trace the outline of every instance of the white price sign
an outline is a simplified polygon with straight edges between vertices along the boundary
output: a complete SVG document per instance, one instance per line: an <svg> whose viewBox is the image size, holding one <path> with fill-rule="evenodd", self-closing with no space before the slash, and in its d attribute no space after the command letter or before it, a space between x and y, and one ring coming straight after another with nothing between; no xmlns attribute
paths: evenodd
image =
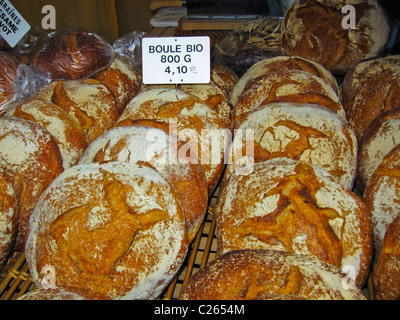
<svg viewBox="0 0 400 320"><path fill-rule="evenodd" d="M29 24L8 0L0 0L0 34L7 42L13 48L25 35L31 28Z"/></svg>
<svg viewBox="0 0 400 320"><path fill-rule="evenodd" d="M142 62L143 84L185 84L206 83L210 83L210 38L207 35L198 37L174 37L142 38Z"/></svg>

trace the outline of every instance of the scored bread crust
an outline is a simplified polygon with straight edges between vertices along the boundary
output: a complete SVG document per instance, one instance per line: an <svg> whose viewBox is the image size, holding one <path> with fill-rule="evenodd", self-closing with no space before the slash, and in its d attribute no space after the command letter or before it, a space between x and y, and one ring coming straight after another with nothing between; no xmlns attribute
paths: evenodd
<svg viewBox="0 0 400 320"><path fill-rule="evenodd" d="M133 124L142 125L154 125L170 133L178 136L182 141L186 142L187 152L194 153L202 166L207 177L209 192L211 194L215 188L221 176L224 167L225 155L229 141L226 137L231 133L224 125L215 111L194 96L185 93L179 90L171 89L154 89L142 92L133 99L129 103L115 125L116 127L123 126L128 126Z"/></svg>
<svg viewBox="0 0 400 320"><path fill-rule="evenodd" d="M346 17L342 12L344 5L342 0L302 0L294 3L285 13L281 26L283 53L287 55L299 55L322 64L333 73L338 75L345 74L347 70L362 60L376 56L381 53L389 37L390 28L386 14L377 0L357 0L347 1L346 4L352 5L355 10L356 20L356 25L355 29L343 27L343 22Z"/></svg>
<svg viewBox="0 0 400 320"><path fill-rule="evenodd" d="M147 166L121 162L111 162L102 164L93 163L74 166L58 177L44 193L37 205L31 219L31 230L25 252L32 276L38 288L42 288L43 274L43 267L50 266L54 268L57 285L69 291L81 294L91 299L152 299L157 298L175 275L186 255L188 244L184 218L181 207L169 185L158 172Z"/></svg>
<svg viewBox="0 0 400 320"><path fill-rule="evenodd" d="M309 103L323 106L331 110L340 116L345 119L346 115L338 96L329 85L327 85L320 77L315 76L308 72L295 70L282 71L272 72L254 79L248 82L244 92L234 107L232 116L234 123L242 115L263 104L278 102Z"/></svg>
<svg viewBox="0 0 400 320"><path fill-rule="evenodd" d="M232 91L230 99L230 103L234 107L244 93L245 89L250 81L264 75L267 75L272 72L295 70L307 72L319 77L329 85L338 96L340 91L336 80L332 74L327 69L317 62L298 56L280 56L276 57L265 59L258 62L251 66L236 84Z"/></svg>
<svg viewBox="0 0 400 320"><path fill-rule="evenodd" d="M49 101L37 99L34 98L29 100L11 104L9 104L5 110L4 116L15 116L36 122L42 125L53 137L59 147L63 162L63 168L67 169L72 166L76 165L87 146L84 133L82 129L74 118L64 110Z"/></svg>
<svg viewBox="0 0 400 320"><path fill-rule="evenodd" d="M237 129L242 130L250 129L254 130L254 161L258 162L278 157L286 157L307 162L320 167L335 176L345 187L352 188L356 176L358 147L355 135L348 122L330 110L316 105L308 104L282 103L270 103L272 104L261 105L242 117L237 123Z"/></svg>
<svg viewBox="0 0 400 320"><path fill-rule="evenodd" d="M182 206L184 213L187 227L189 243L194 239L201 224L204 218L208 203L208 189L207 180L201 164L199 164L194 154L191 154L189 159L179 154L179 150L182 146L184 142L178 141L177 137L172 137L162 130L153 127L137 126L133 125L114 128L102 135L90 144L80 159L79 164L94 162L101 162L120 161L134 163L145 163L156 169L166 180L170 184Z"/></svg>
<svg viewBox="0 0 400 320"><path fill-rule="evenodd" d="M18 233L14 249L23 251L29 231L29 218L40 196L57 176L63 171L62 160L58 145L48 131L38 123L28 120L13 116L13 117L0 117L0 164L9 176L12 181L18 200L19 211L18 220Z"/></svg>
<svg viewBox="0 0 400 320"><path fill-rule="evenodd" d="M397 201L400 188L400 164L400 145L397 145L386 155L371 176L365 190L363 197L364 200L371 212L374 231L374 240L376 252L379 252L387 229L390 224L400 211L400 204L398 200Z"/></svg>
<svg viewBox="0 0 400 320"><path fill-rule="evenodd" d="M227 253L213 261L193 275L182 290L179 300L367 300L359 288L345 288L342 283L346 281L346 275L341 273L339 269L318 260L312 257L271 250L240 250Z"/></svg>
<svg viewBox="0 0 400 320"><path fill-rule="evenodd" d="M217 253L222 254L233 250L250 249L271 249L315 256L320 260L334 265L339 268L350 266L357 284L362 285L368 276L373 250L373 238L370 212L363 202L347 188L343 186L331 175L316 166L286 158L278 158L255 164L253 172L247 175L230 175L226 181L218 199L217 210Z"/></svg>

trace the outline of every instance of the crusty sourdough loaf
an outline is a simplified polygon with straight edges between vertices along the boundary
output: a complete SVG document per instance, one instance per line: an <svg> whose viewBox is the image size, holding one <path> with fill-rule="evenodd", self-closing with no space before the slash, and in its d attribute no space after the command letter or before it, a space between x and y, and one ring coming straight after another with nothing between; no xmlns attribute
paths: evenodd
<svg viewBox="0 0 400 320"><path fill-rule="evenodd" d="M41 273L44 267L53 266L57 285L68 291L83 295L89 299L153 299L158 297L175 275L186 255L188 244L184 218L180 204L170 186L157 171L147 166L123 162L109 162L104 164L94 163L73 166L55 179L39 200L31 219L31 228L25 252L30 271L37 287L41 288L46 273Z"/></svg>
<svg viewBox="0 0 400 320"><path fill-rule="evenodd" d="M386 232L383 242L381 250L378 255L376 264L373 270L373 279L376 298L379 300L400 300L400 220L400 216L397 216L390 224Z"/></svg>
<svg viewBox="0 0 400 320"><path fill-rule="evenodd" d="M355 282L361 286L368 276L373 250L373 241L371 215L364 203L350 190L339 183L332 175L317 167L306 163L285 158L278 158L255 164L253 172L247 175L232 174L225 182L219 196L216 210L217 218L217 253L222 254L233 250L252 249L264 249L279 250L313 256L340 269L351 269Z"/></svg>
<svg viewBox="0 0 400 320"><path fill-rule="evenodd" d="M267 250L241 250L227 253L211 262L192 276L183 289L180 296L180 300L362 300L366 299L361 290L356 287L347 287L346 276L333 266L322 262L312 257L279 251Z"/></svg>
<svg viewBox="0 0 400 320"><path fill-rule="evenodd" d="M87 146L84 133L77 121L67 112L51 102L34 98L32 99L14 103L7 105L4 116L15 116L36 122L43 126L54 138L60 150L63 162L63 168L67 169L72 166L76 165Z"/></svg>
<svg viewBox="0 0 400 320"><path fill-rule="evenodd" d="M55 80L75 80L89 77L112 64L115 54L113 48L107 41L98 35L82 29L74 29L65 29L51 33L40 50L36 54L32 62L38 68L49 78Z"/></svg>
<svg viewBox="0 0 400 320"><path fill-rule="evenodd" d="M28 120L16 117L0 117L0 165L6 172L12 181L18 200L19 209L18 224L18 232L15 247L16 250L23 250L29 231L29 219L39 197L55 178L63 171L62 160L58 145L48 131L38 123Z"/></svg>
<svg viewBox="0 0 400 320"><path fill-rule="evenodd" d="M356 181L357 190L362 193L363 193L370 177L381 162L384 156L400 143L400 108L394 108L386 112L385 112L373 120L366 130L359 145L358 161L358 165Z"/></svg>
<svg viewBox="0 0 400 320"><path fill-rule="evenodd" d="M223 65L219 64L212 64L211 67L211 81L215 83L225 94L225 98L229 103L230 97L235 86L239 80L239 77L229 68Z"/></svg>
<svg viewBox="0 0 400 320"><path fill-rule="evenodd" d="M236 124L236 128L243 131L249 129L254 130L254 161L259 162L278 157L286 157L307 162L320 167L335 176L342 185L351 189L355 180L357 165L357 143L355 135L349 124L340 116L328 109L311 104L277 103L262 105L242 117Z"/></svg>
<svg viewBox="0 0 400 320"><path fill-rule="evenodd" d="M2 268L6 261L14 245L16 239L18 223L18 201L17 196L14 190L11 180L2 168L0 170L0 238L0 268Z"/></svg>
<svg viewBox="0 0 400 320"><path fill-rule="evenodd" d="M178 89L186 94L193 95L216 112L225 128L231 128L231 108L226 97L229 95L229 89L232 85L232 80L227 82L224 87L223 82L216 70L211 69L211 79L210 83L204 84L187 84L179 85ZM174 89L176 85L142 85L142 91L158 89Z"/></svg>
<svg viewBox="0 0 400 320"><path fill-rule="evenodd" d="M193 241L204 218L208 203L208 189L207 180L203 168L194 154L189 155L190 158L179 153L179 149L185 144L175 136L171 136L162 130L153 127L137 126L132 125L114 128L105 133L90 144L82 156L79 163L81 164L93 162L99 162L120 161L134 163L145 163L156 169L165 179L171 186L181 204L185 217L189 241Z"/></svg>
<svg viewBox="0 0 400 320"><path fill-rule="evenodd" d="M296 56L279 56L272 58L262 60L256 63L248 69L246 73L241 77L233 89L230 99L231 106L235 106L238 101L246 89L248 82L264 75L267 75L272 72L295 70L304 71L308 72L315 76L317 76L324 80L334 91L339 96L339 89L337 81L331 73L327 69L317 62L304 58Z"/></svg>
<svg viewBox="0 0 400 320"><path fill-rule="evenodd" d="M345 119L346 115L342 105L338 96L329 85L328 85L319 77L305 71L295 70L287 70L283 71L271 72L267 74L251 80L247 84L245 90L233 109L232 116L234 122L243 114L250 111L262 104L278 102L309 103L323 106L333 111Z"/></svg>
<svg viewBox="0 0 400 320"><path fill-rule="evenodd" d="M132 99L114 126L123 126L135 124L142 125L152 125L157 127L177 136L186 143L185 148L186 152L194 152L202 166L206 175L210 194L215 188L222 174L224 167L224 159L229 141L227 137L230 133L228 129L224 126L217 113L206 104L194 96L175 89L154 89L142 92Z"/></svg>
<svg viewBox="0 0 400 320"><path fill-rule="evenodd" d="M110 66L101 72L92 77L108 87L107 88L114 94L116 99L118 112L121 113L127 104L140 90L142 78L140 72L136 70L127 58L117 55Z"/></svg>
<svg viewBox="0 0 400 320"><path fill-rule="evenodd" d="M399 57L394 57L390 56L388 57L372 59L358 64L346 75L342 87L342 92L344 107L346 111L348 120L355 130L359 141L360 141L370 123L377 117L390 109L400 107L400 74Z"/></svg>
<svg viewBox="0 0 400 320"><path fill-rule="evenodd" d="M38 92L36 98L40 99L49 100L69 113L72 117L76 119L84 132L86 140L88 144L103 133L112 128L119 115L116 103L116 99L112 93L107 87L97 80L93 79L86 79L84 80L54 81Z"/></svg>
<svg viewBox="0 0 400 320"><path fill-rule="evenodd" d="M387 16L377 0L301 0L295 2L286 12L283 19L281 28L283 53L287 55L298 55L315 61L322 64L334 74L343 75L353 66L362 60L379 55L382 51L389 37L390 29ZM355 10L352 17L355 21L355 28L344 27L343 22L348 24L348 11L342 12L344 5L351 5Z"/></svg>
<svg viewBox="0 0 400 320"><path fill-rule="evenodd" d="M381 162L370 178L366 187L363 197L364 200L371 212L374 229L375 250L379 253L387 228L400 211L399 191L400 185L400 145L397 145L387 154L383 158Z"/></svg>

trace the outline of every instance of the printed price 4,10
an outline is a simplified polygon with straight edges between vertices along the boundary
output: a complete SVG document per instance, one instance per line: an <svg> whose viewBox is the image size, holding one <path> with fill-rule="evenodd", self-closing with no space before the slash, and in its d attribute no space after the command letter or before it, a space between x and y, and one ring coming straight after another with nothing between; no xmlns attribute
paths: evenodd
<svg viewBox="0 0 400 320"><path fill-rule="evenodd" d="M142 47L143 65L143 83L148 84L163 84L208 83L210 80L210 42L209 37L167 37L165 38L144 38Z"/></svg>

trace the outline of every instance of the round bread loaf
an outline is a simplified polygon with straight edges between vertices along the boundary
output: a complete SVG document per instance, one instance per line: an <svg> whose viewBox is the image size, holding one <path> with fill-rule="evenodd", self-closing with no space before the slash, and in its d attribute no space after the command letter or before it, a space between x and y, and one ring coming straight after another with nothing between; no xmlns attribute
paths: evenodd
<svg viewBox="0 0 400 320"><path fill-rule="evenodd" d="M313 164L331 173L344 186L351 189L354 183L357 167L357 142L353 131L349 124L341 117L326 108L310 104L274 103L259 106L243 117L236 125L238 130L254 129L254 161L259 162L278 157L285 157Z"/></svg>
<svg viewBox="0 0 400 320"><path fill-rule="evenodd" d="M38 288L41 288L43 267L50 266L54 268L57 285L69 291L84 295L89 299L153 299L158 297L175 275L185 258L188 245L184 218L181 207L169 185L156 170L146 166L122 162L110 162L102 164L94 163L75 166L67 170L55 180L43 194L36 207L31 219L31 229L26 248L26 257L32 277Z"/></svg>
<svg viewBox="0 0 400 320"><path fill-rule="evenodd" d="M63 170L61 155L57 144L48 131L39 124L28 120L16 117L0 117L0 166L2 166L12 181L18 200L19 209L18 228L18 233L15 246L15 250L23 250L29 231L29 219L38 199L43 192L50 184Z"/></svg>
<svg viewBox="0 0 400 320"><path fill-rule="evenodd" d="M356 181L357 190L362 193L363 193L370 177L382 161L384 156L400 143L400 108L394 108L386 112L385 112L373 120L366 130L362 138L359 146L358 161L358 165Z"/></svg>
<svg viewBox="0 0 400 320"><path fill-rule="evenodd" d="M11 180L4 171L0 168L0 236L0 268L2 268L6 261L14 245L17 233L18 213L18 201L17 196L12 185Z"/></svg>
<svg viewBox="0 0 400 320"><path fill-rule="evenodd" d="M372 121L381 114L393 108L400 107L400 72L399 59L394 59L390 57L381 59L373 59L359 64L346 76L342 86L343 96L343 100L346 105L345 108L348 120L355 130L359 142Z"/></svg>
<svg viewBox="0 0 400 320"><path fill-rule="evenodd" d="M281 28L283 53L287 55L298 55L315 61L323 65L333 73L340 75L344 74L353 66L362 60L379 55L382 51L389 37L390 29L387 16L377 0L303 0L295 2L286 12L283 19ZM349 14L344 5L351 5L355 12L351 17L354 21L356 27L350 29L347 25L349 21ZM342 13L343 7L345 11Z"/></svg>
<svg viewBox="0 0 400 320"><path fill-rule="evenodd" d="M346 276L333 266L322 262L314 258L280 251L264 250L241 250L227 253L211 262L205 267L194 274L189 280L183 289L180 296L180 300L367 300L360 289L354 287L347 287L346 280Z"/></svg>
<svg viewBox="0 0 400 320"><path fill-rule="evenodd" d="M231 128L231 109L226 98L228 88L222 88L221 82L222 82L216 70L211 69L211 79L210 83L206 84L187 84L179 85L179 90L185 93L193 96L197 98L208 106L217 113L225 128ZM144 85L142 91L152 90L157 89L174 89L176 85ZM214 80L215 78L219 85Z"/></svg>
<svg viewBox="0 0 400 320"><path fill-rule="evenodd" d="M57 31L49 35L47 40L35 56L32 63L49 78L55 80L74 80L86 78L110 66L113 61L115 54L113 48L108 42L98 35L82 29L68 29Z"/></svg>
<svg viewBox="0 0 400 320"><path fill-rule="evenodd" d="M75 293L69 292L62 288L57 287L53 289L36 289L32 291L26 293L16 300L43 300L47 301L54 300L85 300L85 298Z"/></svg>
<svg viewBox="0 0 400 320"><path fill-rule="evenodd" d="M238 101L245 91L249 82L261 76L267 75L272 72L296 70L308 72L323 79L334 91L339 97L339 89L337 81L331 73L324 67L320 64L311 60L296 56L280 56L262 60L256 63L248 69L248 70L239 80L233 89L230 101L231 105L235 106Z"/></svg>
<svg viewBox="0 0 400 320"><path fill-rule="evenodd" d="M341 94L344 107L347 113L350 109L360 91L364 86L367 80L370 86L374 84L374 80L383 73L388 72L389 68L392 71L399 70L400 59L400 55L389 55L387 56L382 56L368 59L357 64L348 71L345 76L342 83ZM375 88L374 86L369 88Z"/></svg>
<svg viewBox="0 0 400 320"><path fill-rule="evenodd" d="M239 78L232 70L225 66L220 64L212 64L211 67L211 81L215 83L225 94L226 101L230 102L229 101L233 89L239 80Z"/></svg>
<svg viewBox="0 0 400 320"><path fill-rule="evenodd" d="M217 210L217 253L222 254L233 250L252 249L264 249L279 250L313 256L324 262L329 263L341 269L350 270L356 283L361 286L368 276L373 250L373 241L371 217L370 212L361 199L338 182L332 175L317 167L306 163L285 158L278 158L255 164L253 172L247 175L231 175L226 181L218 199Z"/></svg>
<svg viewBox="0 0 400 320"><path fill-rule="evenodd" d="M187 94L179 90L171 89L153 89L139 94L133 99L129 103L115 125L116 126L125 126L134 124L143 125L151 125L162 129L170 134L177 135L181 140L185 142L185 148L181 148L182 154L193 152L202 166L206 175L210 194L211 194L220 179L224 166L224 158L229 142L230 130L223 125L218 114L207 105L192 95Z"/></svg>
<svg viewBox="0 0 400 320"><path fill-rule="evenodd" d="M126 58L117 55L114 60L110 67L95 75L93 77L108 87L110 91L114 94L116 100L118 112L121 113L129 101L139 92L141 85L141 74L136 70L132 66Z"/></svg>
<svg viewBox="0 0 400 320"><path fill-rule="evenodd" d="M115 98L111 91L104 85L100 82L94 79L84 79L86 80L58 81L40 91L37 98L49 100L69 113L72 117L76 119L84 132L86 141L89 144L100 135L112 128L114 124L117 120L119 115L116 104Z"/></svg>
<svg viewBox="0 0 400 320"><path fill-rule="evenodd" d="M14 81L17 75L17 70L19 66L19 62L16 58L4 51L0 51L0 64L2 67L0 71L0 113L2 112L3 106L10 102L13 98L15 92L13 87Z"/></svg>
<svg viewBox="0 0 400 320"><path fill-rule="evenodd" d="M373 270L373 280L376 298L379 300L400 300L400 254L399 250L400 246L400 216L397 216L390 224L386 232L383 242L381 250L377 258L377 262Z"/></svg>
<svg viewBox="0 0 400 320"><path fill-rule="evenodd" d="M64 110L51 102L34 98L26 101L9 104L5 110L4 116L15 116L36 122L43 126L54 138L60 150L63 162L63 168L67 169L72 166L76 165L87 146L84 133L82 129L74 118Z"/></svg>
<svg viewBox="0 0 400 320"><path fill-rule="evenodd" d="M120 161L134 163L145 163L156 169L172 187L181 205L184 212L189 242L194 239L201 224L204 218L208 203L208 189L207 180L203 169L201 165L194 154L189 155L189 159L180 155L179 149L185 144L176 137L169 135L162 130L153 127L135 126L134 125L114 128L105 133L90 144L82 156L79 163L101 162Z"/></svg>
<svg viewBox="0 0 400 320"><path fill-rule="evenodd" d="M347 118L345 112L337 95L330 86L325 83L321 78L308 72L296 70L288 70L284 71L272 72L249 81L246 86L246 90L235 105L232 114L233 121L236 122L237 118L262 104L278 102L309 103L323 106L333 111L343 118Z"/></svg>
<svg viewBox="0 0 400 320"><path fill-rule="evenodd" d="M377 168L371 176L365 190L363 197L366 204L371 211L374 228L375 249L379 253L387 228L400 211L399 191L400 189L400 145L398 145L385 156Z"/></svg>

